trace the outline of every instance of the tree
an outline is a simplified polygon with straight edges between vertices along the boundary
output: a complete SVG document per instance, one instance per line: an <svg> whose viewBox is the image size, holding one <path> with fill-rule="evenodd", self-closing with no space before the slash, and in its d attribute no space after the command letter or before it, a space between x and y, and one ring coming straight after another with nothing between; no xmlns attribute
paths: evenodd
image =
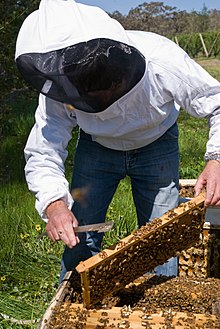
<svg viewBox="0 0 220 329"><path fill-rule="evenodd" d="M10 104L13 95L14 97L14 92L20 89L29 88L21 77L16 67L14 58L15 54L15 47L17 35L21 25L27 15L34 10L35 10L39 3L39 0L34 0L30 1L26 0L1 0L0 7L0 17L2 17L0 24L0 83L1 87L0 96L0 138L4 137L8 132L7 128L11 118L13 114L12 106Z"/></svg>
<svg viewBox="0 0 220 329"><path fill-rule="evenodd" d="M158 30L158 28L163 21L163 19L169 19L170 14L177 8L164 5L163 2L153 2L147 3L145 2L129 12L128 17L129 17L136 21L136 24L139 30L152 31Z"/></svg>
<svg viewBox="0 0 220 329"><path fill-rule="evenodd" d="M209 30L220 30L220 10L214 9L213 9L209 11Z"/></svg>
<svg viewBox="0 0 220 329"><path fill-rule="evenodd" d="M1 0L0 7L0 17L4 18L0 21L0 64L1 62L0 71L1 94L1 98L4 97L14 89L23 87L24 85L23 79L20 79L14 60L15 47L17 35L20 27L26 16L31 12L36 9L38 4L39 4L39 0L34 0L30 1L26 0L18 0L20 1L12 0Z"/></svg>
<svg viewBox="0 0 220 329"><path fill-rule="evenodd" d="M145 2L137 7L131 10L127 16L122 15L119 11L115 12L110 15L117 20L127 29L135 29L139 30L155 32L163 35L170 36L174 36L178 34L185 33L203 32L213 30L220 29L220 11L215 9L208 10L204 3L202 10L198 12L196 11L189 12L179 10L175 7L168 6L161 2L151 2L149 3Z"/></svg>
<svg viewBox="0 0 220 329"><path fill-rule="evenodd" d="M189 14L185 11L176 10L178 8L166 5L162 2L149 2L151 3L144 2L144 3L135 8L131 10L127 16L123 16L119 13L113 13L112 16L116 19L127 29L135 29L139 30L155 32L164 35L174 35L182 32L186 27L187 23L186 18Z"/></svg>

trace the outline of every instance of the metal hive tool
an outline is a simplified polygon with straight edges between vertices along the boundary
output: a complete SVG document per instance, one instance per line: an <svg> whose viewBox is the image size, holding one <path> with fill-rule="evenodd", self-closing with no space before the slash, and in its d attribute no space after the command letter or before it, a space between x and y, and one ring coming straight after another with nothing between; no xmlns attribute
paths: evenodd
<svg viewBox="0 0 220 329"><path fill-rule="evenodd" d="M185 203L169 211L159 218L154 219L152 222L147 224L120 241L115 245L107 249L79 264L76 268L81 277L82 290L84 305L88 308L97 303L103 300L103 298L122 288L147 272L154 270L156 266L163 264L170 258L174 256L179 252L188 248L195 244L198 240L204 224L204 193Z"/></svg>

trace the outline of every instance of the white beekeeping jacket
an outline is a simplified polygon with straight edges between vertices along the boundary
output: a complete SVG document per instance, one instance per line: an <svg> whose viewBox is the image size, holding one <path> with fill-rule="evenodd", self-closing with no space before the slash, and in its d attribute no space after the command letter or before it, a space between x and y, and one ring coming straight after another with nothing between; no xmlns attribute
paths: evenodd
<svg viewBox="0 0 220 329"><path fill-rule="evenodd" d="M106 147L118 150L132 150L149 144L157 139L176 122L181 107L195 117L208 118L210 125L210 134L207 146L206 159L220 158L220 84L190 58L184 51L171 41L153 33L124 30L122 26L99 8L80 4L72 0L42 0L39 9L31 14L24 22L18 36L15 56L17 61L25 55L25 60L22 64L25 72L25 77L29 83L36 83L35 87L40 91L39 104L36 114L36 123L29 137L25 150L26 160L26 176L29 187L36 195L36 207L43 218L44 211L48 204L57 199L62 198L71 208L73 200L69 192L68 183L65 178L64 164L67 154L66 147L71 137L72 128L77 125L87 133L91 135L92 139ZM89 113L80 109L68 106L62 99L62 83L64 78L61 66L63 50L68 47L82 42L86 42L98 38L109 39L124 43L138 50L145 60L145 71L139 82L127 93L100 113ZM47 71L60 73L60 78L51 82ZM40 58L40 66L32 67L32 58ZM54 93L57 97L50 97L50 91L57 82ZM50 54L47 62L45 55ZM29 81L28 75L32 76Z"/></svg>

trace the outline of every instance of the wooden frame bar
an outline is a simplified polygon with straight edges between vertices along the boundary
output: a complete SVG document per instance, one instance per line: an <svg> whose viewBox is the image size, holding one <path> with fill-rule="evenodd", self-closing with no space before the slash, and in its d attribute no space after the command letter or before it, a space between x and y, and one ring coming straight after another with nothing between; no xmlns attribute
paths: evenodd
<svg viewBox="0 0 220 329"><path fill-rule="evenodd" d="M79 264L76 268L81 277L84 305L89 308L96 303L101 301L104 297L124 287L131 282L145 273L153 270L156 266L164 263L179 252L191 246L199 240L199 236L202 230L204 222L204 193L189 201L166 213L161 217L154 220L120 241L116 245L104 250L98 254Z"/></svg>
<svg viewBox="0 0 220 329"><path fill-rule="evenodd" d="M130 311L128 307L113 307L109 309L95 309L87 310L83 308L82 304L70 304L64 303L59 311L62 317L65 318L67 312L68 316L67 328L81 328L80 324L83 324L82 328L91 329L103 328L108 329L117 328L126 329L124 328L140 329L148 328L155 329L168 327L178 329L191 328L191 329L198 328L207 328L218 329L218 321L215 315L195 314L189 314L182 312L164 312L148 314L141 310ZM57 322L57 327L59 327L59 319ZM65 323L63 328L65 329ZM45 329L49 329L46 326Z"/></svg>

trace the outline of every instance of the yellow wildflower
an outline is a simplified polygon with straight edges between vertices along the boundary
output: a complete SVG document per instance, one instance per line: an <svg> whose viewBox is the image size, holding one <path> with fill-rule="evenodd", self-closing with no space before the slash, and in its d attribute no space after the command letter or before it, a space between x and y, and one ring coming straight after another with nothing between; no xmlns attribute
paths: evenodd
<svg viewBox="0 0 220 329"><path fill-rule="evenodd" d="M24 233L20 233L20 237L22 240L26 239L30 237L30 234L26 233L22 234Z"/></svg>
<svg viewBox="0 0 220 329"><path fill-rule="evenodd" d="M6 276L5 275L0 277L1 281L5 281L6 280Z"/></svg>
<svg viewBox="0 0 220 329"><path fill-rule="evenodd" d="M35 224L35 228L37 232L41 231L41 227L38 223L36 226Z"/></svg>

